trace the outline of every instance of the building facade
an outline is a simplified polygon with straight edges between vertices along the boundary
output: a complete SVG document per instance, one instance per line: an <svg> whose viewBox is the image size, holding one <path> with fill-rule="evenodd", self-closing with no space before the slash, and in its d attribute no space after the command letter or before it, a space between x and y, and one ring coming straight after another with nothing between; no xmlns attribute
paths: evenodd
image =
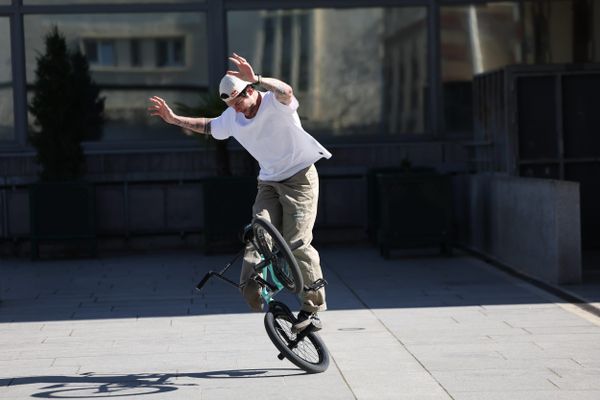
<svg viewBox="0 0 600 400"><path fill-rule="evenodd" d="M319 165L323 176L323 199L320 226L364 226L366 216L355 211L364 209L364 171L371 167L397 166L403 160L445 171L462 172L468 169L467 145L473 138L473 76L514 64L583 63L600 61L600 15L600 0L518 0L512 1L410 0L293 1L249 0L0 0L0 178L2 182L1 236L5 239L26 238L28 229L25 186L36 179L37 167L27 133L37 128L27 111L38 55L43 51L44 37L54 26L65 36L70 47L81 50L90 63L93 78L101 88L105 103L106 121L102 135L85 141L89 179L100 184L99 205L106 210L99 229L108 235L141 232L179 233L201 229L202 220L194 215L195 191L184 185L214 173L213 153L205 141L183 135L181 130L147 115L148 97L158 94L173 105L196 106L200 94L216 90L219 80L228 67L227 55L234 51L246 57L261 75L277 77L292 84L301 105L299 112L305 128L332 151L334 158ZM234 172L247 172L253 164L235 143L229 143ZM143 210L158 209L163 212L152 221ZM134 199L155 202L154 206L137 207ZM115 201L124 209L113 214ZM346 199L342 207L337 195Z"/></svg>

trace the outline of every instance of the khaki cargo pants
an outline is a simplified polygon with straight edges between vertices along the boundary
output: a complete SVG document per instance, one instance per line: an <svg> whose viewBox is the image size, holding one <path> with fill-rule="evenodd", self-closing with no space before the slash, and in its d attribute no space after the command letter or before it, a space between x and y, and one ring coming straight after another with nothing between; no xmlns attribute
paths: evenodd
<svg viewBox="0 0 600 400"><path fill-rule="evenodd" d="M319 183L318 174L315 166L311 165L282 182L258 181L258 191L253 208L253 215L266 218L279 230L288 243L292 243L302 240L303 245L293 252L302 273L305 286L309 285L322 277L319 254L311 244L313 236L312 232L316 217L319 192ZM319 291L301 292L302 310L312 312L326 310L325 291L322 287ZM262 302L260 298L260 289L254 281L251 281L241 290L246 301L254 311L262 311ZM245 282L253 272L252 266L260 262L260 257L251 245L247 245L240 277L240 282Z"/></svg>

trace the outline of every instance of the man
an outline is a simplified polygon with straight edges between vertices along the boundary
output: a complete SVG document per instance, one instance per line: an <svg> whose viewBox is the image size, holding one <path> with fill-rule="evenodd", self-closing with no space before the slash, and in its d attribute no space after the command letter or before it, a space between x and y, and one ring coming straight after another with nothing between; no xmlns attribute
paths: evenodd
<svg viewBox="0 0 600 400"><path fill-rule="evenodd" d="M303 245L294 252L307 286L322 278L319 255L312 245L312 231L316 217L319 189L318 175L314 163L322 158L330 158L331 154L302 128L297 111L299 104L288 84L274 78L261 77L255 74L251 65L242 57L234 53L229 59L237 67L237 71L228 71L221 81L219 88L220 96L229 107L217 118L188 118L175 115L164 100L156 96L152 97L151 115L160 117L167 122L203 134L209 134L220 141L232 136L259 162L258 191L253 208L253 215L266 217L278 228L288 243L302 241ZM324 287L316 291L306 291L301 294L302 307L293 329L298 332L309 327L313 330L320 330L322 325L317 313L326 309ZM250 281L242 290L245 299L254 311L262 310L259 288L254 281ZM245 282L254 272L252 266L259 262L258 256L248 245L244 258L240 281ZM256 90L255 85L268 90L264 93Z"/></svg>

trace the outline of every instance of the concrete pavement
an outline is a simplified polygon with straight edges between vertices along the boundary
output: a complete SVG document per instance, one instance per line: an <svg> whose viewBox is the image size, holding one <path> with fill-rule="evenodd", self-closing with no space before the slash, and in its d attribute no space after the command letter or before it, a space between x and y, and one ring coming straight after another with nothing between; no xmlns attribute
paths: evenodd
<svg viewBox="0 0 600 400"><path fill-rule="evenodd" d="M0 310L0 399L63 398L176 399L245 399L262 397L338 399L485 400L595 400L600 398L600 319L539 289L468 256L382 259L372 247L321 248L330 310L320 315L325 325L321 335L331 351L332 361L328 372L308 376L287 361L279 361L263 327L262 314L250 314L235 289L213 279L202 293L196 293L192 287L208 269L220 269L231 256L206 256L193 252L179 252L107 256L94 260L61 260L32 263L26 260L3 260L0 269L2 283Z"/></svg>

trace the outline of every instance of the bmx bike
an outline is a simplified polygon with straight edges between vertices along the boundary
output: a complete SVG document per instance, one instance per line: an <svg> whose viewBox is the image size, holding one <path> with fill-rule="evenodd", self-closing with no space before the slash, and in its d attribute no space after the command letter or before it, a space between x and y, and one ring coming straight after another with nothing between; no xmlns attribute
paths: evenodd
<svg viewBox="0 0 600 400"><path fill-rule="evenodd" d="M319 335L309 327L299 332L293 331L293 325L298 321L288 306L281 302L274 300L274 295L285 289L298 296L302 291L317 291L327 283L324 279L320 279L310 285L304 285L303 278L296 260L292 251L303 245L302 241L288 245L280 233L267 219L260 217L255 217L249 225L244 228L242 240L246 245L250 244L255 251L260 255L261 261L254 266L254 272L247 281L238 284L224 276L229 267L244 253L245 247L219 272L209 271L197 285L196 289L201 290L211 277L216 277L241 290L251 280L259 285L261 298L267 306L267 311L264 318L264 326L271 341L280 352L277 357L281 360L286 358L298 367L309 373L318 373L323 372L328 368L330 359L328 350Z"/></svg>

